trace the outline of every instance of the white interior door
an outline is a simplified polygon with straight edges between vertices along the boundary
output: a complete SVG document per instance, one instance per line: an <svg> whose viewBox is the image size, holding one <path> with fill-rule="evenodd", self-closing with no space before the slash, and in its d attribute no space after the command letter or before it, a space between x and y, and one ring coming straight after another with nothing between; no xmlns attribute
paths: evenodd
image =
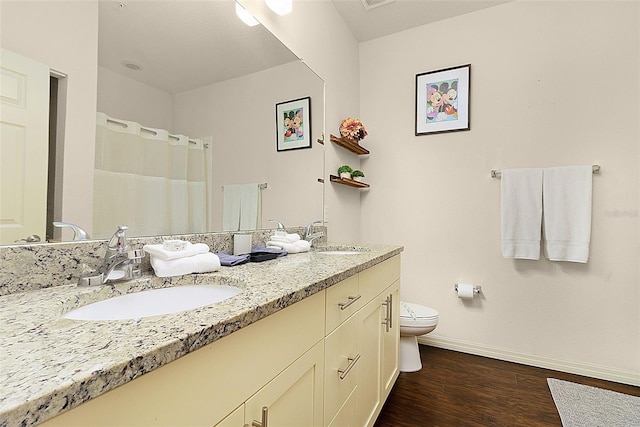
<svg viewBox="0 0 640 427"><path fill-rule="evenodd" d="M0 244L10 244L34 234L44 239L46 231L46 216L48 148L49 94L49 66L3 49L0 52Z"/></svg>

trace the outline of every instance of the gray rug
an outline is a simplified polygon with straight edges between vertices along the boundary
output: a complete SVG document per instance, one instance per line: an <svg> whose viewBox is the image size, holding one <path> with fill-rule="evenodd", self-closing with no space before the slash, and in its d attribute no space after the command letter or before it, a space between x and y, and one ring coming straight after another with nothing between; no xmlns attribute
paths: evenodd
<svg viewBox="0 0 640 427"><path fill-rule="evenodd" d="M633 396L556 379L548 378L547 382L564 427L640 427L640 397Z"/></svg>

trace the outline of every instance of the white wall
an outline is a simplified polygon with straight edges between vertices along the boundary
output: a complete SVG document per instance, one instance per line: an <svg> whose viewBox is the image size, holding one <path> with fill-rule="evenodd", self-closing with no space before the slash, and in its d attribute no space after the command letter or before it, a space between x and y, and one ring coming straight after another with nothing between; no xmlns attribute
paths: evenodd
<svg viewBox="0 0 640 427"><path fill-rule="evenodd" d="M173 125L173 95L102 67L98 67L97 111L105 113L111 117L139 123L146 127L168 130L172 133Z"/></svg>
<svg viewBox="0 0 640 427"><path fill-rule="evenodd" d="M95 124L97 73L98 8L97 1L56 1L30 1L12 2L4 1L0 3L1 43L3 47L48 65L54 70L68 75L60 83L62 91L66 94L66 110L58 111L64 118L63 138L64 142L63 203L61 220L79 224L91 233L93 188L86 185L86 176L93 176L94 158Z"/></svg>
<svg viewBox="0 0 640 427"><path fill-rule="evenodd" d="M197 137L212 136L212 142L209 151L213 159L212 176L212 202L211 223L214 230L222 230L223 184L268 183L268 188L262 191L262 227L273 228L276 224L268 223L268 219L276 219L288 226L300 226L322 217L322 185L316 181L323 175L323 147L315 142L322 135L323 96L324 88L322 81L303 64L297 61L260 72L175 95L174 116L175 131ZM276 152L276 128L275 103L311 96L311 148Z"/></svg>
<svg viewBox="0 0 640 427"><path fill-rule="evenodd" d="M358 241L360 237L360 195L359 190L329 182L329 174L335 174L340 165L347 163L358 169L361 161L355 156L329 142L329 134L339 135L340 120L348 116L359 117L359 75L358 43L331 2L326 0L295 1L292 13L281 17L270 11L262 0L241 0L241 3L273 33L325 81L325 205L329 208L328 237L331 241Z"/></svg>
<svg viewBox="0 0 640 427"><path fill-rule="evenodd" d="M372 188L362 199L361 230L363 241L403 244L402 299L435 308L440 311L439 327L423 341L481 354L640 384L639 170L640 66L639 2L534 2L518 1L367 42L360 45L361 116L369 128L372 155L362 165ZM600 163L603 172L593 177L593 210L591 254L588 264L502 259L500 249L500 180L489 178L490 169L555 166ZM415 74L471 62L471 131L414 137ZM457 299L453 289L456 282L482 284L483 296L468 305Z"/></svg>

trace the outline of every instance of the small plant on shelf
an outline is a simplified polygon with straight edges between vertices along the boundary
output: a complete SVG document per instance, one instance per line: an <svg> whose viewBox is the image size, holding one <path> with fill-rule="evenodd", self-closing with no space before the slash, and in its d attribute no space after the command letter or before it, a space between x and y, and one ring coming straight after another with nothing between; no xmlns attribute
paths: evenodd
<svg viewBox="0 0 640 427"><path fill-rule="evenodd" d="M352 179L361 182L365 175L361 170L354 170L351 174Z"/></svg>
<svg viewBox="0 0 640 427"><path fill-rule="evenodd" d="M344 178L351 179L352 174L353 170L350 166L346 165L344 165L338 168L338 174L340 178Z"/></svg>

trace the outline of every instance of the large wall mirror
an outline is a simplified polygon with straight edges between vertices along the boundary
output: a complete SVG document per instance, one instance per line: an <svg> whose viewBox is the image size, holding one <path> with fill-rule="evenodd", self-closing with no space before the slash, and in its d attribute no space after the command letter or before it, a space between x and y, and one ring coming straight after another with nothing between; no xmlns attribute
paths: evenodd
<svg viewBox="0 0 640 427"><path fill-rule="evenodd" d="M285 46L262 26L248 27L235 16L235 2L231 0L199 1L101 1L90 10L97 13L97 63L94 68L95 106L91 115L97 123L91 138L98 138L94 158L75 158L69 162L69 147L58 147L58 152L65 151L63 167L65 174L92 186L106 163L111 163L110 172L129 174L124 168L128 164L153 170L136 183L121 176L119 181L96 182L93 193L91 224L77 224L89 230L92 238L108 238L118 223L127 223L133 236L192 232L223 231L225 189L240 184L261 184L261 213L256 227L271 228L270 219L276 219L288 225L304 225L323 216L323 185L317 181L323 176L324 150L319 142L324 128L324 82ZM13 22L2 32L2 47L38 61L47 62L33 53L43 50L55 39L43 31L37 41L32 33L28 38L39 45L38 49L25 48L15 21L43 18L55 10L64 9L64 19L73 21L73 8L86 8L86 2L12 2L2 1L2 24ZM159 209L157 204L145 205L146 199L158 200L157 194L177 194L179 186L172 182L176 175L194 175L201 168L188 163L183 172L173 172L174 166L164 167L167 158L191 159L191 148L180 154L172 149L182 143L202 148L204 167L206 205L199 199L190 213L185 213L184 198L168 198L167 208ZM312 147L277 151L276 104L310 97L310 117L304 128ZM113 128L105 141L109 141L124 128L141 128L148 138L140 143L130 143L131 132L127 131L117 150L105 152L104 129ZM164 216L199 218L195 229L183 218L181 228L165 230L157 217ZM63 216L73 216L73 201L66 197L52 220L74 222ZM69 89L80 77L62 68L60 73L69 73L63 89ZM154 169L169 169L169 184L157 184L161 174ZM154 149L157 139L167 134L170 148ZM74 32L67 21L55 26L61 31ZM184 189L186 198L194 190L190 181ZM80 169L76 175L68 173L76 166ZM125 191L132 186L138 186L138 192ZM76 20L85 20L79 10ZM65 127L73 126L66 117ZM96 166L86 169L86 162Z"/></svg>

